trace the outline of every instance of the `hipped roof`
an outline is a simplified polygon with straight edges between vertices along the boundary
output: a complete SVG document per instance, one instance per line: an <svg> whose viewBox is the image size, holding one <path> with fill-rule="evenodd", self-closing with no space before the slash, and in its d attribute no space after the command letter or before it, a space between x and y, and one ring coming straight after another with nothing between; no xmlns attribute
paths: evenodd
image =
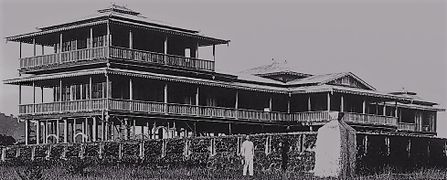
<svg viewBox="0 0 447 180"><path fill-rule="evenodd" d="M6 41L15 41L19 42L32 43L32 38L42 35L63 31L84 27L86 27L101 24L105 24L108 22L143 28L170 34L189 37L199 39L199 46L205 46L222 44L226 44L231 41L212 37L201 34L199 31L175 26L159 21L153 20L143 16L138 12L129 9L125 7L112 4L112 6L108 8L99 10L96 14L74 20L70 22L64 22L38 28L38 31L16 35L6 37Z"/></svg>

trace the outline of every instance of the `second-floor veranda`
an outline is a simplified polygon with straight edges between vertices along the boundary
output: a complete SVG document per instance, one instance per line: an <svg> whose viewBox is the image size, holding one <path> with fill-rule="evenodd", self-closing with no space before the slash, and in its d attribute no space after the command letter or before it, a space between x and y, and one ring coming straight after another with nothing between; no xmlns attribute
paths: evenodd
<svg viewBox="0 0 447 180"><path fill-rule="evenodd" d="M130 63L135 63L155 65L160 65L190 70L209 71L214 71L215 67L215 53L216 45L226 43L229 41L215 39L211 38L207 39L200 36L188 36L165 31L159 29L126 24L117 20L110 19L69 29L67 28L52 32L42 33L37 33L33 36L19 37L10 37L6 39L20 42L19 53L20 68L18 69L23 73L38 73L41 71L74 65L89 64L111 59L123 61ZM210 48L204 48L212 51L212 60L198 58L201 47L212 47ZM32 52L30 57L23 57L22 45L29 44Z"/></svg>
<svg viewBox="0 0 447 180"><path fill-rule="evenodd" d="M329 120L329 112L334 111L346 112L345 120L353 124L382 127L397 128L399 124L398 118L399 113L396 114L396 100L346 93L327 92L309 93L289 93L283 89L260 89L256 90L245 87L223 83L217 84L210 81L201 81L189 78L171 78L165 75L157 77L149 73L145 76L131 73L126 71L97 71L89 71L80 76L55 76L51 79L42 79L34 81L34 90L32 95L33 103L20 103L19 112L20 116L24 118L28 117L59 115L66 113L77 113L111 111L149 115L166 115L178 117L201 118L242 121L275 122L296 122L304 125L323 124ZM52 96L49 101L39 101L40 89L46 89L48 96ZM24 86L33 84L31 80L19 82ZM23 99L22 93L19 99Z"/></svg>

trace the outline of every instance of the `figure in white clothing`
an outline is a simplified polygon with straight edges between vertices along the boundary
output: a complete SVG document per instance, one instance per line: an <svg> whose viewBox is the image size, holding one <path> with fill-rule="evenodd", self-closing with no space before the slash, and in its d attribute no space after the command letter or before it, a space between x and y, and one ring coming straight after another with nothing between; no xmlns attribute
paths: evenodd
<svg viewBox="0 0 447 180"><path fill-rule="evenodd" d="M254 152L254 148L253 141L252 143L249 139L249 136L247 136L246 135L245 140L242 144L241 149L241 156L245 157L244 158L243 175L246 176L247 174L247 170L249 171L249 175L252 176L253 176L253 166Z"/></svg>

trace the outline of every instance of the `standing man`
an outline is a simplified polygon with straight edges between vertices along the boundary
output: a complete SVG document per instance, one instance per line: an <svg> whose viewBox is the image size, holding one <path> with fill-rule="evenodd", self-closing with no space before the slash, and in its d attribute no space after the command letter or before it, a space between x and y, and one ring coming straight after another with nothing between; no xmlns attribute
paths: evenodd
<svg viewBox="0 0 447 180"><path fill-rule="evenodd" d="M247 135L245 138L245 140L242 144L241 149L241 156L245 157L244 158L243 175L244 176L246 176L247 172L247 168L250 176L253 176L253 167L254 151L254 147L253 142L252 142L248 139L251 138Z"/></svg>

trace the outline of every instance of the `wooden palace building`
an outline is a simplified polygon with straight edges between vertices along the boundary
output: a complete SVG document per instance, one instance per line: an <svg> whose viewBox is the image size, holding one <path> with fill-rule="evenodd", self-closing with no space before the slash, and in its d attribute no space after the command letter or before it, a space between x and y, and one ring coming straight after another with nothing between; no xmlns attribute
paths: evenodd
<svg viewBox="0 0 447 180"><path fill-rule="evenodd" d="M432 136L436 134L437 111L444 110L435 107L436 103L420 99L415 93L406 91L389 93L380 92L351 72L315 75L296 72L290 69L285 62L273 62L272 64L253 68L237 74L220 73L215 71L215 60L198 59L199 47L209 47L214 57L216 46L228 44L229 40L205 36L197 31L178 27L150 20L139 13L122 6L113 5L108 8L99 10L95 15L74 21L39 28L38 31L6 37L7 41L20 42L19 77L3 81L7 84L17 85L19 89L19 119L26 124L25 143L29 144L109 141L148 138L169 138L191 136L215 136L232 134L307 131L314 131L330 120L330 112L344 112L343 120L359 131L399 131ZM22 57L22 44L32 45L33 57ZM24 86L32 87L32 94L21 94ZM33 102L28 104L21 101L25 96Z"/></svg>

